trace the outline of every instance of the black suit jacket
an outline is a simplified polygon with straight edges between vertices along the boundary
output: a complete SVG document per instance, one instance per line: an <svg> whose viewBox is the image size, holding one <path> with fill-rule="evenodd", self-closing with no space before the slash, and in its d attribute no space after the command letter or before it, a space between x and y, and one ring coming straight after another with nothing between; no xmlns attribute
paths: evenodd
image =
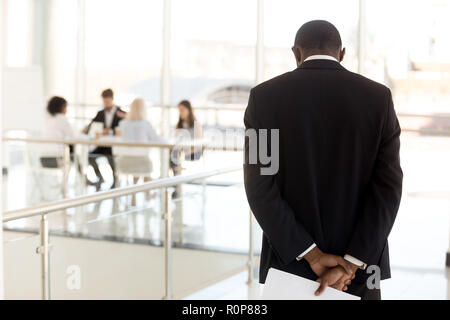
<svg viewBox="0 0 450 320"><path fill-rule="evenodd" d="M387 239L393 225L400 203L403 177L399 159L400 129L394 109L390 90L385 86L348 71L337 62L328 60L312 60L304 63L298 68L252 88L244 120L247 129L279 129L279 170L276 175L266 176L260 174L261 163L248 164L249 141L246 137L244 175L246 192L250 206L263 231L260 273L260 282L264 284L269 267L273 267L314 280L317 278L305 260L295 259L315 242L322 251L342 256L348 254L370 265L378 265L381 269L381 279L390 278L388 244ZM368 276L364 270L357 270L355 282L364 282Z"/></svg>
<svg viewBox="0 0 450 320"><path fill-rule="evenodd" d="M117 112L120 112L125 113L120 107L116 106L116 112L115 112L111 127L112 128L108 128L113 130L114 132L117 126L118 127L120 122L122 119L117 114ZM103 123L105 129L106 127L107 129L105 114L105 110L102 110L97 113L97 114L90 123L89 128L93 121L94 122L99 122Z"/></svg>
<svg viewBox="0 0 450 320"><path fill-rule="evenodd" d="M87 131L89 131L90 127L93 122L99 122L103 123L105 130L107 127L105 115L105 110L100 110L91 122L88 127ZM111 126L112 127L108 129L112 129L115 134L115 130L119 125L119 124L122 119L117 114L117 112L121 112L125 113L120 107L116 106L116 112L115 112ZM96 148L90 153L96 154L112 155L112 148L110 147L100 147L102 146Z"/></svg>

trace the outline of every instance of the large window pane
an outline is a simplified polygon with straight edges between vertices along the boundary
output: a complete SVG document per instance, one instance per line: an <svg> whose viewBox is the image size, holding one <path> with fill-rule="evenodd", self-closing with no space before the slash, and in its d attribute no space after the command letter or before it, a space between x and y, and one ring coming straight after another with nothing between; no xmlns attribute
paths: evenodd
<svg viewBox="0 0 450 320"><path fill-rule="evenodd" d="M248 87L254 84L255 70L256 8L256 1L246 1L234 0L226 1L194 0L190 1L180 0L172 0L172 44L171 51L173 75L172 82L173 86L172 99L174 103L185 98L192 99L195 104L230 103L246 103Z"/></svg>
<svg viewBox="0 0 450 320"><path fill-rule="evenodd" d="M98 103L101 90L108 87L113 88L117 93L117 99L119 103L128 103L131 98L138 95L146 98L152 102L159 102L160 93L159 84L162 56L162 1L134 0L87 0L86 5L86 98L88 103Z"/></svg>
<svg viewBox="0 0 450 320"><path fill-rule="evenodd" d="M48 26L48 30L43 30L48 33L47 48L43 48L47 53L46 69L47 89L49 95L58 95L63 96L71 102L76 102L76 85L77 47L78 25L78 19L79 9L77 4L79 0L66 0L62 1L52 1L49 9L51 18Z"/></svg>
<svg viewBox="0 0 450 320"><path fill-rule="evenodd" d="M30 65L32 60L31 54L32 42L32 29L33 17L32 13L33 5L31 0L9 0L6 4L7 11L6 13L7 19L6 30L6 53L5 62L7 67L25 67Z"/></svg>
<svg viewBox="0 0 450 320"><path fill-rule="evenodd" d="M340 31L344 47L346 47L346 56L343 65L354 72L358 68L357 51L358 19L358 13L359 9L357 0L342 1L324 0L320 1L292 0L265 0L265 22L264 26L266 50L265 55L265 78L270 78L296 68L295 59L291 49L294 43L296 33L300 26L311 20L327 20L333 23Z"/></svg>
<svg viewBox="0 0 450 320"><path fill-rule="evenodd" d="M397 111L401 113L416 113L420 114L445 113L450 112L450 46L447 33L450 27L450 22L448 18L450 14L450 1L390 1L384 0L375 2L367 1L366 20L367 25L365 71L370 76L387 83L393 90ZM417 127L428 126L430 119L405 119L404 125ZM441 127L450 128L450 121L443 119L435 119L433 127ZM379 23L382 18L383 23Z"/></svg>

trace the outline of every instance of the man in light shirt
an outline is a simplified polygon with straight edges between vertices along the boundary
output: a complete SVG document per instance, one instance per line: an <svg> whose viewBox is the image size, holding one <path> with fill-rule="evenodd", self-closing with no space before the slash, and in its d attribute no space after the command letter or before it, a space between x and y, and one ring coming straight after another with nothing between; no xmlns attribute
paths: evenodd
<svg viewBox="0 0 450 320"><path fill-rule="evenodd" d="M390 277L388 245L387 239L395 220L401 197L403 176L399 161L400 129L393 105L391 92L387 87L345 69L340 63L345 55L339 32L331 23L320 19L304 24L297 33L293 50L298 68L261 84L252 89L244 119L247 132L245 148L244 181L249 204L263 231L260 271L260 282L264 283L269 269L274 268L321 282L316 294L320 295L328 285L365 299L381 299L381 290L365 285L369 276L365 269L369 266L377 266L382 280ZM255 162L254 148L251 144L252 131L259 133L265 131L277 131L278 141L259 137L259 149L262 145L269 150L277 150L278 154L271 153L271 158L278 157L279 170L273 175L264 175L262 169L269 167L265 158Z"/></svg>
<svg viewBox="0 0 450 320"><path fill-rule="evenodd" d="M125 118L126 114L121 108L115 105L114 100L114 92L110 89L105 89L101 95L104 109L98 112L87 128L83 132L87 134L91 127L92 123L97 122L103 124L103 130L102 135L114 135L116 129L119 125L120 121ZM98 166L97 161L98 157L106 157L112 170L114 180L111 187L114 187L116 183L116 174L114 158L112 152L112 148L99 146L89 153L89 163L93 168L98 180L96 182L86 181L91 185L95 185L99 189L104 180L103 176Z"/></svg>

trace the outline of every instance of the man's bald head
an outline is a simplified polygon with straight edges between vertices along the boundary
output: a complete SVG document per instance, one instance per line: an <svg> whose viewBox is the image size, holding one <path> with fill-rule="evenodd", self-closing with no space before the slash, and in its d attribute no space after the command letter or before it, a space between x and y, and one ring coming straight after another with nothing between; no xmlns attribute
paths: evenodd
<svg viewBox="0 0 450 320"><path fill-rule="evenodd" d="M314 20L308 22L301 26L296 35L293 50L297 60L297 64L301 64L308 56L315 55L329 55L335 57L338 61L342 61L346 49L342 50L342 43L340 34L336 27L328 21L322 20Z"/></svg>

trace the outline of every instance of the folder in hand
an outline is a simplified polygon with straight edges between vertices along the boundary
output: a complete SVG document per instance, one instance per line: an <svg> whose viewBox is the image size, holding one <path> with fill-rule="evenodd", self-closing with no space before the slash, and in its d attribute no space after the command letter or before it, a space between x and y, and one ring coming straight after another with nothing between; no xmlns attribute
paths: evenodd
<svg viewBox="0 0 450 320"><path fill-rule="evenodd" d="M305 278L272 268L271 268L268 273L265 284L262 299L267 300L360 300L360 297L348 294L330 287L327 287L324 293L319 296L313 295L319 286L319 283Z"/></svg>

